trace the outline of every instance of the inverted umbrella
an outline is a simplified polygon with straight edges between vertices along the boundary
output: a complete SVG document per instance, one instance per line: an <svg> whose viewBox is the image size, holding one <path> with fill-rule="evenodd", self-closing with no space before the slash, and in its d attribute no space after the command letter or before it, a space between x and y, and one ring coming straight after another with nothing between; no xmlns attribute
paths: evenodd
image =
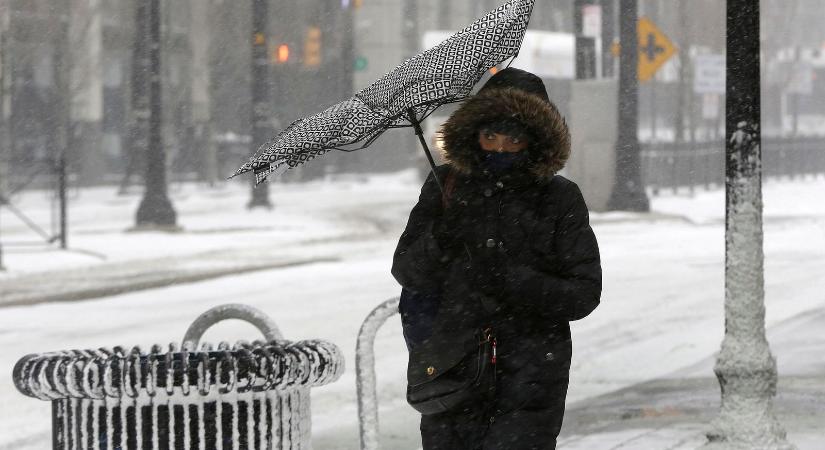
<svg viewBox="0 0 825 450"><path fill-rule="evenodd" d="M352 151L367 147L389 128L413 127L433 169L435 165L421 130L420 122L441 105L460 101L467 97L486 72L518 54L534 4L534 0L510 0L436 46L409 59L349 99L334 105L319 113L296 120L271 140L260 147L253 157L238 169L233 176L252 171L258 184L272 173L294 168L332 150Z"/></svg>

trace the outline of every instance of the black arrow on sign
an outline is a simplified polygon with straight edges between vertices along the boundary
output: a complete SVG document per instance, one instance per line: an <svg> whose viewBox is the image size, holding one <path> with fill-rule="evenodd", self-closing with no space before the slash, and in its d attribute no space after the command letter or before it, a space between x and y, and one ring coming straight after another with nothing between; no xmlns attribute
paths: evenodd
<svg viewBox="0 0 825 450"><path fill-rule="evenodd" d="M647 38L647 44L643 47L640 48L640 52L646 55L649 61L649 62L653 62L658 54L665 52L665 48L656 44L656 38L654 33L648 33Z"/></svg>

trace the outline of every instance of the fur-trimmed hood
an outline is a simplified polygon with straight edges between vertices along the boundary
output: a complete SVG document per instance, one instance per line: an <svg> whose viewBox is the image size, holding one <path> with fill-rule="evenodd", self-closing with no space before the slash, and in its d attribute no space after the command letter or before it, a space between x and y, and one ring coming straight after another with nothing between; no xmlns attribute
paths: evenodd
<svg viewBox="0 0 825 450"><path fill-rule="evenodd" d="M554 104L517 88L507 87L486 89L465 101L463 105L450 116L441 129L445 159L460 173L471 174L478 171L478 163L481 150L478 141L478 133L483 126L503 119L515 119L529 131L531 137L528 147L525 151L529 154L529 170L539 179L549 178L563 168L570 155L570 136L566 122Z"/></svg>

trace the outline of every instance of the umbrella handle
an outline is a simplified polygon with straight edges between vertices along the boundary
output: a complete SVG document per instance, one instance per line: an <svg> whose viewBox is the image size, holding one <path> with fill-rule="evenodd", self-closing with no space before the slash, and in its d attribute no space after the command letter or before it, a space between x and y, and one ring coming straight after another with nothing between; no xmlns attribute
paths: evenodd
<svg viewBox="0 0 825 450"><path fill-rule="evenodd" d="M407 110L408 114L408 118L414 129L416 134L418 137L430 165L433 176L443 196L445 192L444 188L436 172L436 166L429 148L423 135L423 131L419 122L412 107Z"/></svg>

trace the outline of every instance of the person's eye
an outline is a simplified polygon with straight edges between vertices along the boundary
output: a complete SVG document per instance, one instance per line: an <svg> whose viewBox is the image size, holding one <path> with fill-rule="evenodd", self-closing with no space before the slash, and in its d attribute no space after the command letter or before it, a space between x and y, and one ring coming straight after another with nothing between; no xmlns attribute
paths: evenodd
<svg viewBox="0 0 825 450"><path fill-rule="evenodd" d="M488 132L484 134L484 137L488 140L495 140L495 134Z"/></svg>
<svg viewBox="0 0 825 450"><path fill-rule="evenodd" d="M511 137L510 140L511 143L514 144L519 144L522 142L521 138L515 137Z"/></svg>

